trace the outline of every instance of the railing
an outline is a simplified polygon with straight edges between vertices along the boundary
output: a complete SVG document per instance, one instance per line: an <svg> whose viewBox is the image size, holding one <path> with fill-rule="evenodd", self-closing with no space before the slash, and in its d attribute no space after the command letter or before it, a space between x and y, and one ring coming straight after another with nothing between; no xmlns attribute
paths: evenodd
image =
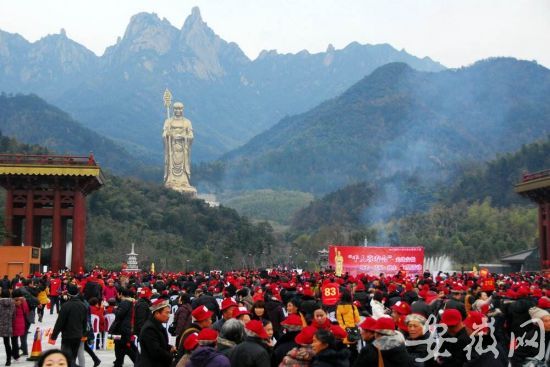
<svg viewBox="0 0 550 367"><path fill-rule="evenodd" d="M76 165L81 166L85 165L92 166L97 166L97 164L92 153L88 157L78 156L70 156L48 155L37 155L15 154L0 154L0 164L27 164L31 165L35 164L44 165L69 165L67 166Z"/></svg>
<svg viewBox="0 0 550 367"><path fill-rule="evenodd" d="M522 178L522 182L526 182L532 180L541 178L548 177L550 176L550 169L546 169L548 170L545 170L533 173L523 173Z"/></svg>

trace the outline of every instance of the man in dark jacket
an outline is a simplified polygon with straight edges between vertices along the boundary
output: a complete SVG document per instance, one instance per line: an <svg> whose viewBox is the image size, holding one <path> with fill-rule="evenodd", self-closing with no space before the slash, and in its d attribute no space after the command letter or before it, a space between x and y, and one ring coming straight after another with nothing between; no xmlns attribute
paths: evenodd
<svg viewBox="0 0 550 367"><path fill-rule="evenodd" d="M257 320L250 320L245 327L246 336L244 342L243 342L235 347L231 355L231 367L271 367L269 352L266 342L269 338L269 337L265 330L261 321Z"/></svg>
<svg viewBox="0 0 550 367"><path fill-rule="evenodd" d="M167 322L170 316L170 306L168 301L159 299L149 307L152 315L144 324L139 335L139 340L141 351L136 367L151 367L155 366L164 367L168 367L172 365L173 355L177 349L173 346L169 345L167 331L162 324Z"/></svg>
<svg viewBox="0 0 550 367"><path fill-rule="evenodd" d="M149 292L147 292L145 288L141 288L143 289L140 291L138 300L135 305L135 318L134 335L140 335L141 330L146 321L151 317L150 307L151 303L148 298Z"/></svg>
<svg viewBox="0 0 550 367"><path fill-rule="evenodd" d="M441 365L451 367L462 367L467 361L465 348L471 342L463 323L460 311L456 309L445 309L441 317L441 323L446 325L448 328L447 332L440 336L443 338L443 342L439 350L443 354L446 350L450 355L447 357L438 357L438 363ZM455 342L444 340L448 338L456 338Z"/></svg>
<svg viewBox="0 0 550 367"><path fill-rule="evenodd" d="M70 357L70 364L74 365L82 338L85 334L87 326L87 309L84 303L78 297L79 292L76 285L69 285L68 290L69 300L65 303L61 309L57 319L50 340L55 341L60 333L62 334L61 349L67 353Z"/></svg>
<svg viewBox="0 0 550 367"><path fill-rule="evenodd" d="M114 367L122 367L125 355L127 355L135 364L137 349L133 341L135 316L133 293L130 289L123 289L122 294L121 301L115 312L115 319L109 331L112 335L116 335L118 339L114 340L115 348L115 354L116 358L114 363Z"/></svg>

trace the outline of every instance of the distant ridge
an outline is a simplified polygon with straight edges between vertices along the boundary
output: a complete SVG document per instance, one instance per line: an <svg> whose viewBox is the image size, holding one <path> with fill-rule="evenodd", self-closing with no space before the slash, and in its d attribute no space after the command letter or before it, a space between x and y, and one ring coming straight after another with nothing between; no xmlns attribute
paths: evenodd
<svg viewBox="0 0 550 367"><path fill-rule="evenodd" d="M420 72L402 63L393 63L382 66L337 97L326 101L305 113L287 117L240 148L225 155L225 180L219 186L246 189L277 188L320 193L325 193L355 182L389 177L398 172L419 174L424 180L436 182L448 178L458 162L465 160L487 160L499 153L509 152L550 133L550 70L534 63L507 58L484 60L466 68L448 70L437 73Z"/></svg>
<svg viewBox="0 0 550 367"><path fill-rule="evenodd" d="M162 145L160 134L163 117L162 93L167 87L171 89L175 99L185 102L187 116L193 121L196 134L192 156L195 162L213 159L228 151L244 144L252 137L270 127L284 116L306 111L322 101L336 96L378 67L390 62L402 61L419 70L436 71L445 69L442 65L427 58L421 59L387 45L362 45L355 42L338 51L329 45L325 52L315 53L280 54L274 51L263 52L254 60L250 60L235 43L225 41L213 31L203 19L198 8L194 8L181 27L175 27L155 14L139 13L132 17L123 36L100 57L68 38L64 31L32 43L15 34L0 31L0 91L19 93L34 93L66 111L85 126L123 144L138 160L158 164L162 162Z"/></svg>

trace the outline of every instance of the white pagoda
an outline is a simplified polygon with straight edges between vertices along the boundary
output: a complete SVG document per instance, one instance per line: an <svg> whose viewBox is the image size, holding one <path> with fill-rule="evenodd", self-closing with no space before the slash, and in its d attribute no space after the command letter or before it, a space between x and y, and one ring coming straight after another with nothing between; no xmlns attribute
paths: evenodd
<svg viewBox="0 0 550 367"><path fill-rule="evenodd" d="M138 266L137 253L135 253L134 248L134 243L132 243L132 248L131 253L126 254L128 255L127 266L126 271L140 271L139 267Z"/></svg>

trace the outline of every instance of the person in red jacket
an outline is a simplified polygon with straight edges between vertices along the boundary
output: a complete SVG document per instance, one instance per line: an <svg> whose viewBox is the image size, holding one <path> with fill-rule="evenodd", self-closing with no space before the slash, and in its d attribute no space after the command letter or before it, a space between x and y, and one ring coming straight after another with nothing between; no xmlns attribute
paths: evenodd
<svg viewBox="0 0 550 367"><path fill-rule="evenodd" d="M23 355L28 355L27 338L27 324L28 316L30 311L27 303L22 293L17 290L12 293L16 307L13 320L12 329L13 329L11 341L12 341L12 351L13 357L16 361L20 358L19 349L23 350Z"/></svg>
<svg viewBox="0 0 550 367"><path fill-rule="evenodd" d="M52 315L54 311L54 307L56 308L56 312L59 313L60 304L59 299L59 292L61 284L61 279L56 275L58 274L54 274L50 280L50 292L49 296L50 300L50 315Z"/></svg>

